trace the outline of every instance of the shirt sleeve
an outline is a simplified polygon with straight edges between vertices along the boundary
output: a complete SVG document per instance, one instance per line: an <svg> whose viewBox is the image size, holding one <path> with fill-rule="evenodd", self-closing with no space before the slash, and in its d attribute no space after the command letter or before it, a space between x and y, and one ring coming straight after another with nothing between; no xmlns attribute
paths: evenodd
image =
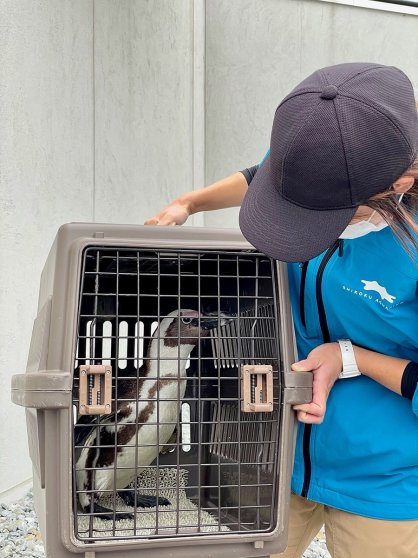
<svg viewBox="0 0 418 558"><path fill-rule="evenodd" d="M240 171L244 176L246 180L249 186L256 173L259 167L259 165L255 165L253 166Z"/></svg>
<svg viewBox="0 0 418 558"><path fill-rule="evenodd" d="M411 400L414 413L418 415L418 363L410 361L405 368L401 382L401 395L406 398Z"/></svg>
<svg viewBox="0 0 418 558"><path fill-rule="evenodd" d="M253 166L240 171L244 176L246 180L249 186L251 182L255 175L257 171L262 165L270 152L270 148L266 153L261 162Z"/></svg>
<svg viewBox="0 0 418 558"><path fill-rule="evenodd" d="M412 400L412 407L413 411L418 418L418 387L417 385L414 396Z"/></svg>

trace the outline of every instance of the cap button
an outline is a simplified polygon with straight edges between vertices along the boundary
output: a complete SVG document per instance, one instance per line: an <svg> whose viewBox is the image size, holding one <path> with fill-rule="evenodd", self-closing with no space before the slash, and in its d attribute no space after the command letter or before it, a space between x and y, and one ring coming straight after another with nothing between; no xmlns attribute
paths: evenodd
<svg viewBox="0 0 418 558"><path fill-rule="evenodd" d="M334 85L327 85L323 90L320 96L321 98L330 100L335 98L338 94L338 90L336 86Z"/></svg>

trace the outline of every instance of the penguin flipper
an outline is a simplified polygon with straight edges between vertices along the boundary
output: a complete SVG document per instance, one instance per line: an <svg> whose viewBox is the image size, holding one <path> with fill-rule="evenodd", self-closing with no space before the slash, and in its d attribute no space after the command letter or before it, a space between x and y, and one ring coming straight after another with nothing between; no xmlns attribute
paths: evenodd
<svg viewBox="0 0 418 558"><path fill-rule="evenodd" d="M126 504L131 507L135 507L136 503L136 508L147 508L156 507L157 503L157 497L150 495L143 495L139 493L136 494L136 502L135 499L135 491L133 490L118 491L119 495ZM167 499L163 497L158 497L158 506L166 506L171 505L171 502Z"/></svg>
<svg viewBox="0 0 418 558"><path fill-rule="evenodd" d="M78 419L75 425L74 430L74 445L79 446L83 445L91 432L98 424L98 419L96 415L81 415Z"/></svg>
<svg viewBox="0 0 418 558"><path fill-rule="evenodd" d="M74 446L83 446L92 431L98 427L113 425L122 418L122 414L121 410L117 410L116 415L113 411L110 415L80 415L74 427Z"/></svg>

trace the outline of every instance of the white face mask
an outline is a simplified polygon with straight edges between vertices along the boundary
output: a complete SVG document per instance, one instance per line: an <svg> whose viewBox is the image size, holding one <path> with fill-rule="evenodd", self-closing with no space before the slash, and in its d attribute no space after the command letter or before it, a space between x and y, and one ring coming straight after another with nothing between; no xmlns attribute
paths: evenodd
<svg viewBox="0 0 418 558"><path fill-rule="evenodd" d="M382 219L377 225L370 222L376 211L373 211L373 212L367 220L363 220L353 224L349 224L339 237L341 239L353 239L361 237L373 232L378 232L388 226L388 223ZM402 198L404 194L401 194L398 199L398 204L401 203Z"/></svg>
<svg viewBox="0 0 418 558"><path fill-rule="evenodd" d="M383 229L389 225L382 219L381 223L375 224L369 222L375 213L375 210L367 220L363 220L353 224L349 224L339 237L341 239L353 239L361 237L373 232L378 232Z"/></svg>

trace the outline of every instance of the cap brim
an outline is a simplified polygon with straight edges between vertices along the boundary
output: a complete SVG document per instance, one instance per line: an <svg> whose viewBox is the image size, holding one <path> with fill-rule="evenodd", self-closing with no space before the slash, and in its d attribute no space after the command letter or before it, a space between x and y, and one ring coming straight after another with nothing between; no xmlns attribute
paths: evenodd
<svg viewBox="0 0 418 558"><path fill-rule="evenodd" d="M241 230L246 239L258 250L275 259L286 262L302 262L310 260L320 254L335 242L351 220L357 208L351 208L327 210L311 210L292 204L281 196L274 186L270 176L270 155L268 155L254 177L249 187L242 204L239 217L239 222Z"/></svg>

